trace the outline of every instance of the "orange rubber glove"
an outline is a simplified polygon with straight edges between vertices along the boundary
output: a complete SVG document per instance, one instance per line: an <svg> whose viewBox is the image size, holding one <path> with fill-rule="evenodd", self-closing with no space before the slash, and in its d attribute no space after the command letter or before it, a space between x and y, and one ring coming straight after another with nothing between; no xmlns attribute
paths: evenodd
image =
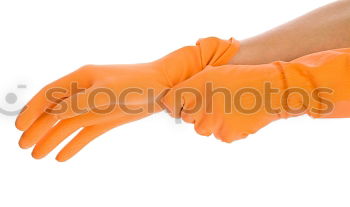
<svg viewBox="0 0 350 207"><path fill-rule="evenodd" d="M172 116L181 117L185 122L194 123L195 130L201 135L206 136L213 134L219 139L225 142L231 142L245 137L257 131L271 122L278 119L307 114L315 118L338 117L350 117L350 49L338 49L313 54L302 57L290 62L275 62L270 64L256 65L227 65L215 67L210 66L194 76L172 88L164 97L162 101Z"/></svg>
<svg viewBox="0 0 350 207"><path fill-rule="evenodd" d="M223 40L212 37L199 40L196 45L182 48L154 62L141 64L121 65L87 65L68 75L46 86L26 105L24 111L17 117L16 127L24 132L19 143L22 148L28 148L36 144L32 154L33 158L43 158L67 137L79 129L84 128L61 150L56 159L61 162L70 158L93 139L111 129L122 124L137 120L163 109L156 103L166 90L178 83L187 79L201 70L208 65L219 65L226 64L238 50L239 43L233 39ZM73 84L77 84L82 90L73 90Z"/></svg>

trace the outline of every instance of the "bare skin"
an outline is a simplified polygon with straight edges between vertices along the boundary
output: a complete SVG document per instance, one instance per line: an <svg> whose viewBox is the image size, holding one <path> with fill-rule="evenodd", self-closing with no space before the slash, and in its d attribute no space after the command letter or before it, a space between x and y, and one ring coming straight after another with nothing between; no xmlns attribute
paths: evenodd
<svg viewBox="0 0 350 207"><path fill-rule="evenodd" d="M285 24L257 36L241 41L241 46L240 50L236 56L231 59L230 64L239 64L243 65L252 64L261 64L268 63L279 60L284 61L289 61L308 54L331 49L342 48L346 48L350 47L350 0L340 0L315 10L305 15Z"/></svg>

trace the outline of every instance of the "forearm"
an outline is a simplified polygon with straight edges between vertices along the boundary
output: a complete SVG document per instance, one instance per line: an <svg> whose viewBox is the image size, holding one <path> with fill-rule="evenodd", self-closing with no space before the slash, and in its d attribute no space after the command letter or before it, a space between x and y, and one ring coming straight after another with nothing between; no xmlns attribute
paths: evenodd
<svg viewBox="0 0 350 207"><path fill-rule="evenodd" d="M289 61L304 55L325 50L350 47L350 0L340 0L315 10L305 15L285 24L257 36L241 41L241 48L237 55L231 59L230 64L263 64L278 60Z"/></svg>

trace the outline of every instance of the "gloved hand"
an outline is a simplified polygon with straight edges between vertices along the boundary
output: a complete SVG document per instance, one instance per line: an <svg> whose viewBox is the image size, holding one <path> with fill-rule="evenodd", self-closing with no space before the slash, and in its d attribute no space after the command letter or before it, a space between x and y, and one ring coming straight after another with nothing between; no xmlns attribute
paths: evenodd
<svg viewBox="0 0 350 207"><path fill-rule="evenodd" d="M185 80L203 69L206 65L219 65L226 64L237 51L239 46L238 42L232 39L227 41L211 37L199 40L196 45L182 48L154 62L142 64L120 65L87 65L68 75L46 86L26 105L24 111L17 117L16 127L24 132L19 143L22 148L28 148L36 144L32 154L33 158L43 158L67 137L77 130L84 127L75 138L61 150L56 159L60 161L64 161L70 158L93 139L111 129L117 126L145 117L163 109L156 102L164 93L168 89L180 82ZM73 90L72 84L76 84L84 90Z"/></svg>
<svg viewBox="0 0 350 207"><path fill-rule="evenodd" d="M338 49L313 54L302 57L290 62L275 62L270 64L256 65L227 65L215 67L209 66L199 73L173 87L164 97L162 101L168 109L171 115L175 117L181 117L185 122L193 123L196 131L201 135L208 136L212 134L223 141L230 142L243 138L254 133L271 122L278 119L307 114L315 118L338 117L350 117L350 49Z"/></svg>

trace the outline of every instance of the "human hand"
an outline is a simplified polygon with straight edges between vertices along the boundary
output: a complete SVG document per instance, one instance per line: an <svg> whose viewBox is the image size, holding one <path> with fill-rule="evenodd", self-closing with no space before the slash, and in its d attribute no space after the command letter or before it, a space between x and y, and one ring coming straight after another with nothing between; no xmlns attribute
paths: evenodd
<svg viewBox="0 0 350 207"><path fill-rule="evenodd" d="M349 90L350 76L349 66L350 54L350 49L338 49L308 55L289 62L274 62L270 64L256 65L227 65L215 67L209 66L199 73L173 87L163 98L163 102L173 117L181 117L185 122L193 123L196 131L201 135L208 136L212 134L223 141L230 142L240 139L252 134L273 121L283 118L308 114L315 118L342 117L350 117L350 94Z"/></svg>

